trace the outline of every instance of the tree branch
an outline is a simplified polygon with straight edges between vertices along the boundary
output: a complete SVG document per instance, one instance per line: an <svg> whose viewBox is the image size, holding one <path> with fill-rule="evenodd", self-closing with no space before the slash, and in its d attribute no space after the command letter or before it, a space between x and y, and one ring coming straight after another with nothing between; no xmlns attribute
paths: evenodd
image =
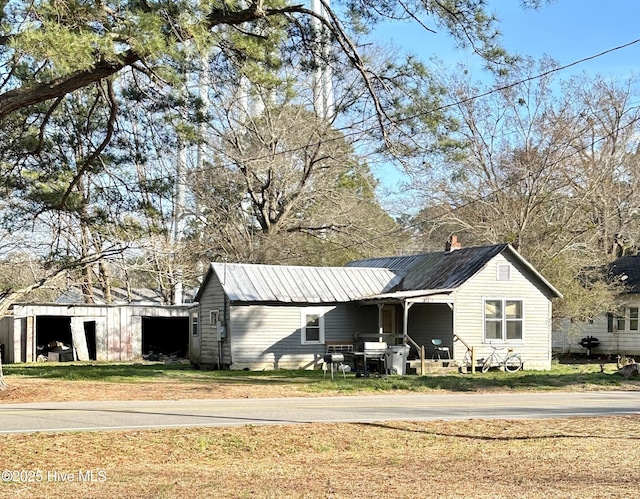
<svg viewBox="0 0 640 499"><path fill-rule="evenodd" d="M118 72L125 67L141 59L137 54L130 52L119 62L100 61L94 68L76 72L58 78L46 83L26 85L4 93L0 95L0 120L13 112L30 105L38 104L67 94L101 80Z"/></svg>
<svg viewBox="0 0 640 499"><path fill-rule="evenodd" d="M109 143L113 134L117 113L117 100L113 89L113 85L111 81L107 79L107 92L110 108L110 112L107 124L107 132L102 142L86 159L81 166L69 185L60 203L60 209L64 209L66 202L72 191L84 174L92 165Z"/></svg>

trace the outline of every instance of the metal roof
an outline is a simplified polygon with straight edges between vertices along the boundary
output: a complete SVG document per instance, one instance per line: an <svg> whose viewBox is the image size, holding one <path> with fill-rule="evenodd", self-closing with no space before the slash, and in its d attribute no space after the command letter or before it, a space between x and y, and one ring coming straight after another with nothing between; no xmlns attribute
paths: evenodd
<svg viewBox="0 0 640 499"><path fill-rule="evenodd" d="M246 302L322 303L339 303L363 299L393 290L400 282L402 274L388 269L371 268L287 266L246 264L212 263L210 272L215 273L221 283L226 294L231 301Z"/></svg>
<svg viewBox="0 0 640 499"><path fill-rule="evenodd" d="M107 302L103 290L97 287L93 287L92 292L93 302L97 304L106 304L110 303L115 304L141 304L139 303L159 305L165 304L163 297L160 291L146 288L137 288L127 289L116 287L111 287L111 302ZM55 303L64 304L86 304L86 298L80 288L76 287L70 287L61 294L55 301ZM183 303L187 303L191 299L185 299Z"/></svg>
<svg viewBox="0 0 640 499"><path fill-rule="evenodd" d="M402 269L406 271L406 277L402 283L401 289L405 291L416 290L441 289L448 289L458 287L479 271L490 260L506 248L505 244L480 247L464 248L453 251L446 251L407 256L367 259L349 263L348 267L382 267L392 269Z"/></svg>
<svg viewBox="0 0 640 499"><path fill-rule="evenodd" d="M563 295L547 281L514 249L508 243L488 246L463 248L452 251L445 251L408 256L366 259L349 263L347 267L382 267L392 269L402 269L406 275L398 289L405 291L420 290L435 290L454 289L460 286L478 272L492 259L499 254L507 251L530 271L533 277L550 290L553 295L560 297Z"/></svg>
<svg viewBox="0 0 640 499"><path fill-rule="evenodd" d="M202 291L213 274L217 275L230 301L245 302L322 303L334 303L369 300L392 299L415 301L437 294L449 294L476 274L491 260L500 253L506 252L526 268L534 279L549 290L550 294L559 297L563 296L515 250L508 244L463 248L455 250L408 256L375 258L352 262L343 267L322 267L213 263L195 299L200 300Z"/></svg>

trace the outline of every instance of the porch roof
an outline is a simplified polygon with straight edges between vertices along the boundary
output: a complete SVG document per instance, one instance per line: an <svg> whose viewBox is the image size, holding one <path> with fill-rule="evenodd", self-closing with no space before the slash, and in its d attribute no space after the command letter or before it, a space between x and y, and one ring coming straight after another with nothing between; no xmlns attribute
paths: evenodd
<svg viewBox="0 0 640 499"><path fill-rule="evenodd" d="M380 294L360 301L362 303L378 303L382 302L393 303L453 303L453 298L452 294L455 289L434 289L432 290L420 290L400 291Z"/></svg>

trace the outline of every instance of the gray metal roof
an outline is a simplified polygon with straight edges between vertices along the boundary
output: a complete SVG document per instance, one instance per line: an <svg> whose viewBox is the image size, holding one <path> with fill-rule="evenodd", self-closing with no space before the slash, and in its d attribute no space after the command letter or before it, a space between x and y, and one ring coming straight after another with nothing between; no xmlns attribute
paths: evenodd
<svg viewBox="0 0 640 499"><path fill-rule="evenodd" d="M320 267L212 263L211 269L218 277L226 294L231 301L248 302L320 303L334 303L347 302L366 298L391 291L400 283L402 274L388 269L372 268Z"/></svg>
<svg viewBox="0 0 640 499"><path fill-rule="evenodd" d="M402 283L401 289L405 291L412 290L454 288L458 287L479 271L489 261L506 248L506 244L458 249L454 251L446 251L407 256L367 259L349 263L347 267L382 267L392 269L402 269L406 271L406 277Z"/></svg>
<svg viewBox="0 0 640 499"><path fill-rule="evenodd" d="M348 263L347 267L382 267L392 269L401 269L407 274L399 287L401 291L424 290L453 289L460 286L478 272L492 259L499 254L506 251L528 268L534 278L538 280L556 296L563 296L530 265L517 251L507 244L497 244L488 246L463 248L452 251L443 251L418 255L368 259Z"/></svg>
<svg viewBox="0 0 640 499"><path fill-rule="evenodd" d="M529 270L533 279L548 289L551 295L563 296L515 250L508 243L488 246L465 248L455 250L408 256L375 258L351 262L345 267L319 267L213 263L195 300L200 301L202 291L213 274L217 275L230 301L243 302L320 303L335 303L386 298L413 299L435 293L450 293L475 275L491 260L500 253L507 252Z"/></svg>
<svg viewBox="0 0 640 499"><path fill-rule="evenodd" d="M111 289L111 304L117 304L140 303L156 304L160 305L164 304L164 300L160 291L146 288L136 288L128 289L113 287ZM55 303L64 304L85 304L86 300L81 289L77 287L70 287L61 294L55 301ZM104 296L104 292L101 288L94 287L92 290L92 297L95 304L106 304L108 303Z"/></svg>

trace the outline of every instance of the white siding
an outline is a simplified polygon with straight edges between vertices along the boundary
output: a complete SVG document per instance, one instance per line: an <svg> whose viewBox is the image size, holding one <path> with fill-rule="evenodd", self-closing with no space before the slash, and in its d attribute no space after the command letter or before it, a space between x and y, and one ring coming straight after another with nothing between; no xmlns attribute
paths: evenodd
<svg viewBox="0 0 640 499"><path fill-rule="evenodd" d="M592 349L592 355L627 355L640 356L640 331L618 331L608 332L608 322L606 314L594 318L593 323L572 323L568 321L561 321L553 333L554 340L553 345L555 351L565 352L586 353L586 350L579 345L579 341L586 336L593 336L601 342L597 348ZM621 303L622 307L640 307L640 297L629 295Z"/></svg>
<svg viewBox="0 0 640 499"><path fill-rule="evenodd" d="M190 359L193 363L207 367L218 367L229 366L233 361L231 350L231 344L234 325L230 316L228 302L226 306L226 318L225 314L225 296L220 281L214 272L200 298L200 312L198 320L199 336L195 337L191 334L191 348ZM227 328L227 336L225 340L220 341L218 329L210 324L210 311L218 311L220 321ZM222 356L219 356L219 346L221 346Z"/></svg>
<svg viewBox="0 0 640 499"><path fill-rule="evenodd" d="M284 369L299 368L312 369L318 365L326 351L326 344L301 344L301 313L305 307L288 305L233 305L231 313L232 330L231 337L233 363L231 369ZM324 319L325 341L351 341L356 328L357 307L352 304L339 304L310 307L316 309L320 308L324 310Z"/></svg>
<svg viewBox="0 0 640 499"><path fill-rule="evenodd" d="M521 354L525 369L548 370L551 366L551 313L550 300L537 285L530 281L528 271L515 260L505 258L505 254L500 254L490 261L480 272L470 279L456 291L454 309L454 332L468 344L475 347L477 358L486 357L491 353L491 349L483 337L483 305L486 298L522 299L524 308L523 341L513 343L514 351ZM512 263L510 281L497 281L497 264ZM456 343L454 349L454 357L461 360L465 352L464 346Z"/></svg>

